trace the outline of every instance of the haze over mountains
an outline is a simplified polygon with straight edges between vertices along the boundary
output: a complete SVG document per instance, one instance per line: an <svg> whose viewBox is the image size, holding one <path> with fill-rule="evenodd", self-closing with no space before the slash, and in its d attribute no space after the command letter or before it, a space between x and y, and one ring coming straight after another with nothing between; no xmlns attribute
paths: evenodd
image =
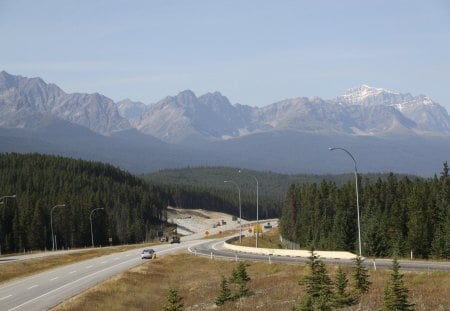
<svg viewBox="0 0 450 311"><path fill-rule="evenodd" d="M349 90L342 95L330 100L302 97L282 100L265 107L254 107L238 104L231 104L227 98L218 92L204 94L198 97L190 89L173 96L169 96L152 105L126 100L117 103L101 94L67 94L54 84L47 84L42 79L17 76L1 71L0 76L0 151L55 153L80 158L105 161L134 172L141 173L167 168L201 165L208 166L219 165L294 173L331 173L352 171L353 167L346 155L328 152L328 146L338 146L350 149L357 160L359 171L408 173L430 175L440 171L450 152L450 118L445 108L424 95L402 94L365 85Z"/></svg>

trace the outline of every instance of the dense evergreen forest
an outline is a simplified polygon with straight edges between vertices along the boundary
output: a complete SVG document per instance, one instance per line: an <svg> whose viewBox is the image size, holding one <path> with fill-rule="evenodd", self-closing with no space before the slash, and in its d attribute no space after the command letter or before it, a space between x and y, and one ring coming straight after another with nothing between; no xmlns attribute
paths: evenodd
<svg viewBox="0 0 450 311"><path fill-rule="evenodd" d="M286 193L292 184L319 183L323 180L328 180L338 185L344 185L355 178L353 174L327 175L297 174L293 175L270 172L264 172L225 167L190 167L178 169L169 169L149 174L141 175L144 179L163 188L166 192L171 194L172 204L183 208L200 208L224 212L237 215L238 211L238 190L235 184L223 182L226 180L233 181L238 185L241 192L242 210L242 216L246 219L256 219L256 180L258 180L259 190L259 218L270 218L279 217L281 209L285 200ZM379 179L384 180L388 179L388 174L365 174L364 179L366 183L374 182Z"/></svg>
<svg viewBox="0 0 450 311"><path fill-rule="evenodd" d="M15 198L6 197L0 200L0 245L2 253L36 249L52 249L51 222L58 248L91 246L90 218L92 220L95 245L103 245L142 242L155 236L164 224L167 205L185 208L201 208L239 215L237 186L224 180L234 181L241 191L243 218L256 219L256 179L259 185L259 215L261 219L281 216L281 230L283 237L305 247L313 245L318 249L331 249L355 251L357 247L357 230L354 174L330 176L276 174L271 172L241 171L231 168L190 168L178 170L169 170L138 177L107 164L36 154L0 154L0 197L16 194ZM407 256L412 250L415 257L450 258L450 180L448 167L446 162L441 175L428 179L390 174L373 174L360 176L360 190L361 230L364 256L389 256L393 254ZM66 206L52 209L61 203Z"/></svg>
<svg viewBox="0 0 450 311"><path fill-rule="evenodd" d="M362 252L363 256L409 256L412 250L414 258L450 258L450 182L448 166L445 162L440 176L427 179L400 177L390 174L386 180L379 179L375 182L365 183L359 188L360 202ZM339 187L334 182L324 181L320 183L302 184L289 187L280 220L282 236L304 248L313 246L317 249L357 251L358 245L356 200L354 181Z"/></svg>
<svg viewBox="0 0 450 311"><path fill-rule="evenodd" d="M0 154L0 197L15 194L16 198L2 198L0 206L0 245L2 253L36 249L52 249L51 228L51 218L58 248L91 246L90 218L92 220L96 245L109 245L112 237L112 244L143 242L160 227L163 220L166 203L170 198L160 190L141 179L107 164L36 154ZM65 207L55 208L51 214L52 207L65 203ZM92 210L97 208L105 208L97 211L91 214Z"/></svg>

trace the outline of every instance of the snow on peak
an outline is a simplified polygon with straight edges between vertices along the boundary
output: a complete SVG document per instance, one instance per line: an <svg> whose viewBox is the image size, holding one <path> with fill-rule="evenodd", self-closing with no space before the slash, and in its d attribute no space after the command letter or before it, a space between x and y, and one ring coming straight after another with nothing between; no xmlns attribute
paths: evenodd
<svg viewBox="0 0 450 311"><path fill-rule="evenodd" d="M387 93L389 94L393 94L397 95L398 93L387 90L386 89L373 87L364 84L360 86L355 88L350 89L341 96L341 98L346 99L350 99L353 101L359 101L364 99L368 97L372 97Z"/></svg>

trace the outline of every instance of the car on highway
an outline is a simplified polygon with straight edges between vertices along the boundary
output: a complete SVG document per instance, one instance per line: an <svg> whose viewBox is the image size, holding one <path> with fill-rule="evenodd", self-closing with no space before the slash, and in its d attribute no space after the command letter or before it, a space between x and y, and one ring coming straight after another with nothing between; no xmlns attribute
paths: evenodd
<svg viewBox="0 0 450 311"><path fill-rule="evenodd" d="M271 229L272 227L271 223L269 221L268 223L264 225L264 229Z"/></svg>
<svg viewBox="0 0 450 311"><path fill-rule="evenodd" d="M150 249L144 249L141 254L141 259L152 259L153 255L156 252L153 249L149 248Z"/></svg>
<svg viewBox="0 0 450 311"><path fill-rule="evenodd" d="M173 236L170 242L171 244L176 243L180 243L180 237L178 236Z"/></svg>

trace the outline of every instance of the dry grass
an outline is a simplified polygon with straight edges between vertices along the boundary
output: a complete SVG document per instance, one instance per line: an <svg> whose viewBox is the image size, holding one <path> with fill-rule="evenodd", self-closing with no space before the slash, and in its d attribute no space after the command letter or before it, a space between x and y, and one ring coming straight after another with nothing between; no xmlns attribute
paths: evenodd
<svg viewBox="0 0 450 311"><path fill-rule="evenodd" d="M153 261L149 261L140 266L126 272L58 306L55 310L161 310L166 301L169 286L174 286L183 298L185 310L208 310L215 309L214 300L218 294L220 281L222 275L229 277L237 264L233 261L226 261L195 256L191 254L179 254L159 258ZM272 264L260 263L250 263L247 269L250 278L249 287L253 294L249 297L238 301L226 303L220 310L290 310L293 305L298 305L303 293L303 287L298 285L298 281L309 272L308 267L303 264ZM450 273L446 272L420 273L416 272L404 272L404 280L410 291L410 299L415 305L415 310L450 310ZM373 284L369 292L362 297L362 310L377 310L380 306L384 286L389 276L389 270L370 271ZM329 266L328 270L331 276L335 275L337 267ZM343 267L344 271L351 275L352 267ZM356 306L346 310L357 310Z"/></svg>
<svg viewBox="0 0 450 311"><path fill-rule="evenodd" d="M14 261L0 264L0 283L11 280L15 278L22 277L41 272L52 268L85 260L101 256L143 247L150 244L138 244L136 245L128 245L95 249L88 249L84 251L75 252L61 255L53 255L40 258Z"/></svg>
<svg viewBox="0 0 450 311"><path fill-rule="evenodd" d="M258 240L258 247L261 248L269 248L278 249L282 248L282 246L280 242L280 236L278 228L274 228L269 231L262 233L260 233ZM250 237L243 237L242 240L242 246L254 247L256 243L256 236L254 235ZM237 240L232 243L237 245L239 244L239 240Z"/></svg>

